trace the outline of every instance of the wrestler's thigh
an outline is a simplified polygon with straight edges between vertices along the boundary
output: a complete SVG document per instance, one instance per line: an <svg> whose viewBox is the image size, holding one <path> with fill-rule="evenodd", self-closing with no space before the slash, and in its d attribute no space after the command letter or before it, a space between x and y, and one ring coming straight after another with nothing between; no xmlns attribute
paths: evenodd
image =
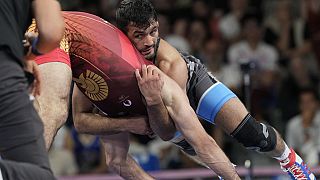
<svg viewBox="0 0 320 180"><path fill-rule="evenodd" d="M245 107L241 101L238 98L234 97L236 98L232 98L225 103L217 114L215 121L216 124L224 129L226 133L230 134L231 133L235 130L245 117L248 113L247 109Z"/></svg>
<svg viewBox="0 0 320 180"><path fill-rule="evenodd" d="M72 73L71 69L67 64L59 62L50 62L48 63L40 64L39 67L41 75L42 85L42 92L40 96L41 100L41 97L64 98L68 98L70 93L71 82L72 78Z"/></svg>

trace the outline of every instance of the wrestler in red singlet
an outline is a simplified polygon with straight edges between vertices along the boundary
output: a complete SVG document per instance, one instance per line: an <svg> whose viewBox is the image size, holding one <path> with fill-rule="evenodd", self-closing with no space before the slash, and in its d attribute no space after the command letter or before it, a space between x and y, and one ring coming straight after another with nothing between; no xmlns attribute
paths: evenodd
<svg viewBox="0 0 320 180"><path fill-rule="evenodd" d="M73 79L82 92L102 111L110 116L128 115L145 114L145 109L141 101L140 95L134 74L134 70L140 68L142 64L148 63L140 53L134 48L129 40L121 31L111 24L96 16L90 14L79 12L63 12L66 25L66 31L63 39L60 44L60 48L42 56L36 58L37 64L43 64L49 62L61 62L69 65L72 69L73 75ZM28 31L36 32L36 25L34 22L30 27Z"/></svg>

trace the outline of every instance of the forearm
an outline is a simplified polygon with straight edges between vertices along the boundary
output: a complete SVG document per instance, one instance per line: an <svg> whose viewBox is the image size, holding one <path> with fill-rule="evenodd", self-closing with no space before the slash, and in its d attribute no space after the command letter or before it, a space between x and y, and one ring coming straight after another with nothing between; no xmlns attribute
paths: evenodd
<svg viewBox="0 0 320 180"><path fill-rule="evenodd" d="M124 162L119 164L115 163L111 163L110 166L110 167L112 170L123 178L127 180L135 180L140 179L149 180L153 180L154 178L152 177L143 170L133 159L129 154L127 157L127 160Z"/></svg>
<svg viewBox="0 0 320 180"><path fill-rule="evenodd" d="M221 149L216 143L205 131L198 119L194 111L188 103L188 100L185 94L181 93L174 93L171 101L176 103L170 103L170 101L166 103L168 111L170 115L174 121L176 126L180 131L185 138L195 150L201 161L207 165L211 169L219 175L225 179L240 179L236 172L234 167Z"/></svg>
<svg viewBox="0 0 320 180"><path fill-rule="evenodd" d="M161 99L161 103L150 105L147 104L147 109L150 126L154 133L155 132L162 140L166 141L171 140L174 136L176 129L174 124L170 117L166 108Z"/></svg>
<svg viewBox="0 0 320 180"><path fill-rule="evenodd" d="M240 179L234 167L225 154L221 149L211 137L207 138L209 139L210 143L205 143L201 145L195 145L195 150L198 156L203 163L204 163L217 174L223 178L224 179L228 179L232 180L236 179Z"/></svg>
<svg viewBox="0 0 320 180"><path fill-rule="evenodd" d="M33 7L36 21L38 30L39 30L39 41L37 45L37 49L42 53L46 53L52 50L57 47L58 47L64 33L65 27L64 20L62 16L61 9L59 2L55 0L34 0L33 3Z"/></svg>
<svg viewBox="0 0 320 180"><path fill-rule="evenodd" d="M117 118L117 119L106 117L90 113L79 113L74 117L74 121L75 127L79 133L84 133L98 135L105 135L116 134L120 132L123 132L128 130L127 128L130 123L128 119Z"/></svg>
<svg viewBox="0 0 320 180"><path fill-rule="evenodd" d="M205 131L198 120L194 118L189 118L193 116L194 112L189 108L189 113L186 108L184 112L179 112L183 114L177 114L174 119L178 117L182 118L184 121L179 120L176 122L178 128L185 138L190 144L194 149L200 160L205 164L212 170L217 174L225 179L240 179L234 168L232 164L224 153L221 149L216 143ZM194 119L193 123L191 123L190 119Z"/></svg>

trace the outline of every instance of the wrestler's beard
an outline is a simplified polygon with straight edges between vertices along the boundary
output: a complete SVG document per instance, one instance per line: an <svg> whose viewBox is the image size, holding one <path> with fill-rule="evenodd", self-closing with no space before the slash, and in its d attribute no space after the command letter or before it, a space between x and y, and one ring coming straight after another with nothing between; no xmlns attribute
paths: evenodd
<svg viewBox="0 0 320 180"><path fill-rule="evenodd" d="M145 56L145 59L149 60L153 60L155 56L155 52L151 53L153 54L147 54L149 55Z"/></svg>
<svg viewBox="0 0 320 180"><path fill-rule="evenodd" d="M147 54L149 55L144 55L145 59L149 60L153 60L155 56L155 45L152 46L153 50L153 53ZM148 49L148 48L147 47L147 49ZM143 51L143 50L142 49L142 51Z"/></svg>

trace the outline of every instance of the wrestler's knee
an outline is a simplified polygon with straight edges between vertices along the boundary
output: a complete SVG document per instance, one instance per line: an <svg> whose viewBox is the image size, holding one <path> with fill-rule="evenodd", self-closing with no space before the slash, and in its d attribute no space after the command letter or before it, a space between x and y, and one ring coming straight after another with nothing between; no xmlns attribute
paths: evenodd
<svg viewBox="0 0 320 180"><path fill-rule="evenodd" d="M121 157L122 156L118 156L112 152L114 152L114 150L109 150L111 149L107 150L106 148L106 156L105 160L106 162L106 166L112 170L112 171L116 172L120 171L121 167L125 165L126 163L126 159Z"/></svg>
<svg viewBox="0 0 320 180"><path fill-rule="evenodd" d="M43 94L36 98L36 103L38 107L38 111L42 119L44 118L48 118L61 119L62 121L67 118L68 114L69 100L69 93L51 93L51 96L48 92L48 94L43 93L45 94Z"/></svg>
<svg viewBox="0 0 320 180"><path fill-rule="evenodd" d="M43 75L42 92L40 96L36 97L36 102L37 100L39 106L38 110L41 117L46 123L51 123L50 121L60 126L66 121L68 114L69 108L69 101L71 82L71 69L67 65L60 63L46 63L48 64L43 64L39 66L41 71Z"/></svg>
<svg viewBox="0 0 320 180"><path fill-rule="evenodd" d="M277 142L277 134L275 130L270 126L262 123L258 123L250 114L248 114L239 125L231 134L231 135L241 143L248 149L255 150L259 152L268 152L274 150L276 146Z"/></svg>

